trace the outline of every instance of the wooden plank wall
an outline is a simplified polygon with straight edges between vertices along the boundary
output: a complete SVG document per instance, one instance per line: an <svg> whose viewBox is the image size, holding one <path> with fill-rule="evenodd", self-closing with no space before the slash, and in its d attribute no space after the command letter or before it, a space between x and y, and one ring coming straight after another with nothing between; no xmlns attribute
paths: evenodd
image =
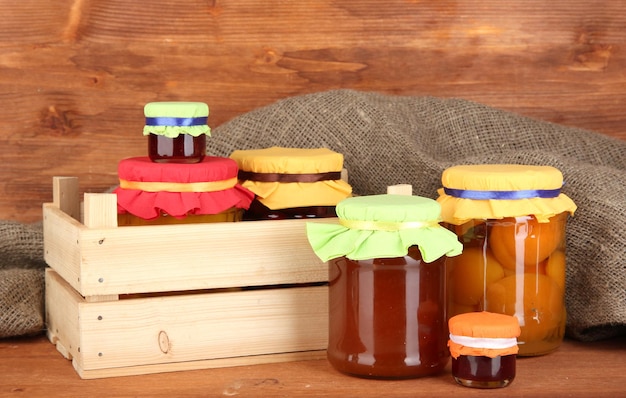
<svg viewBox="0 0 626 398"><path fill-rule="evenodd" d="M466 98L533 117L588 129L626 140L626 0L527 0L514 2L495 0L460 1L446 0L293 0L185 1L77 0L0 2L0 172L0 219L35 221L41 218L41 203L51 201L51 176L59 175L79 176L82 191L99 192L115 184L118 159L145 154L146 143L142 133L144 104L153 100L201 100L211 107L210 124L213 128L236 116L285 97L337 88L348 88L402 95L428 95Z"/></svg>

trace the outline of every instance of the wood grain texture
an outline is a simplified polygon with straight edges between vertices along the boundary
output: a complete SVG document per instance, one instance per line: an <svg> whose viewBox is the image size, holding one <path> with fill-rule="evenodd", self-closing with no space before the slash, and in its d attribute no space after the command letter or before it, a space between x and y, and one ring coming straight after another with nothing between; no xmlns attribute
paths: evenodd
<svg viewBox="0 0 626 398"><path fill-rule="evenodd" d="M286 288L155 296L129 299L96 301L86 300L79 295L54 271L46 270L46 310L49 338L66 358L71 358L73 366L81 377L85 379L144 374L300 360L325 358L328 324L328 292L325 286L306 286L295 288Z"/></svg>
<svg viewBox="0 0 626 398"><path fill-rule="evenodd" d="M0 340L0 396L57 397L105 397L109 398L139 396L146 397L351 397L544 397L578 397L611 398L624 396L624 385L626 342L624 338L592 343L583 343L566 340L559 350L545 356L517 359L516 377L512 384L504 389L492 390L471 389L455 385L449 367L440 375L418 379L397 381L385 380L368 380L343 375L335 371L325 359L295 362L222 368L92 380L81 380L67 360L42 336L37 337Z"/></svg>
<svg viewBox="0 0 626 398"><path fill-rule="evenodd" d="M88 193L84 195L84 225L71 216L80 200L77 193L78 179L55 177L53 181L53 203L43 204L43 231L44 261L84 297L211 289L328 282L328 270L313 251L304 231L306 223L334 223L337 219L262 221L251 223L234 222L175 225L117 227L115 195L108 193ZM150 278L146 277L146 269L150 269ZM61 209L70 209L70 214L66 213ZM207 266L209 259L212 266Z"/></svg>
<svg viewBox="0 0 626 398"><path fill-rule="evenodd" d="M54 2L33 0L0 4L0 120L0 219L41 220L41 203L51 201L50 182L53 175L74 175L81 179L81 192L100 192L116 183L117 162L124 157L144 155L147 145L142 134L144 104L155 100L194 100L208 103L212 111L208 122L213 128L236 116L286 97L337 88L347 88L401 95L429 95L469 99L536 118L579 127L626 139L626 74L626 1L534 0L512 3L489 0L472 2L391 0L384 2L369 0L269 1L192 1L183 3L161 0L145 3L126 0L62 0Z"/></svg>

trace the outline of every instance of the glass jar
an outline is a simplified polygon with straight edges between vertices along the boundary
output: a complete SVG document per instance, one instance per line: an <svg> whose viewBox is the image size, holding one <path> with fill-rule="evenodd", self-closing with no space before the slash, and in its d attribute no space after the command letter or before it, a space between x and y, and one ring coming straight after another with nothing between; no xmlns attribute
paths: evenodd
<svg viewBox="0 0 626 398"><path fill-rule="evenodd" d="M187 213L186 215L177 217L171 216L165 212L161 212L158 217L149 219L143 218L127 212L125 213L117 213L118 226L162 225L186 224L205 223L228 222L236 222L242 220L244 210L239 208L234 207L215 214L198 215Z"/></svg>
<svg viewBox="0 0 626 398"><path fill-rule="evenodd" d="M466 387L485 388L496 388L508 386L514 379L516 372L516 355L519 350L516 337L521 333L517 317L507 315L484 312L471 312L452 317L449 321L450 340L449 345L452 358L452 375L457 383Z"/></svg>
<svg viewBox="0 0 626 398"><path fill-rule="evenodd" d="M148 136L148 156L153 162L162 163L200 163L206 155L206 136L210 134L210 129L207 124L209 109L205 103L197 102L153 102L145 105L144 112L146 119L143 134Z"/></svg>
<svg viewBox="0 0 626 398"><path fill-rule="evenodd" d="M343 373L381 378L409 378L434 374L440 372L448 362L448 353L446 345L445 286L444 257L429 263L423 262L417 246L411 246L406 256L357 260L351 260L344 256L329 260L329 339L327 355L332 366Z"/></svg>
<svg viewBox="0 0 626 398"><path fill-rule="evenodd" d="M181 134L173 138L168 137L151 133L148 136L148 152L151 160L158 163L200 163L206 154L206 135L200 135L196 137L186 134Z"/></svg>
<svg viewBox="0 0 626 398"><path fill-rule="evenodd" d="M469 165L452 167L444 171L442 178L443 184L438 201L442 206L444 225L455 232L464 246L463 253L448 262L448 317L468 312L485 311L516 316L522 329L518 341L520 357L546 354L558 348L564 337L566 317L565 306L565 233L568 214L573 213L577 207L569 198L560 192L563 181L561 171L547 166L507 165Z"/></svg>
<svg viewBox="0 0 626 398"><path fill-rule="evenodd" d="M393 195L375 195L349 198L337 203L338 224L307 223L307 236L315 253L329 265L329 335L327 358L335 369L346 374L368 378L393 379L413 378L435 374L443 370L450 357L446 346L448 337L445 301L445 255L459 255L462 246L453 234L438 224L439 206L434 200L415 196Z"/></svg>
<svg viewBox="0 0 626 398"><path fill-rule="evenodd" d="M294 207L278 209L273 210L262 204L260 200L255 199L244 213L243 217L243 221L264 220L302 219L319 218L336 217L335 206L316 206Z"/></svg>
<svg viewBox="0 0 626 398"><path fill-rule="evenodd" d="M297 148L272 147L263 149L241 150L234 151L230 157L238 163L240 184L255 193L255 199L243 216L243 220L268 220L336 217L335 206L341 199L351 196L352 189L348 183L342 180L343 155L326 148L309 149Z"/></svg>
<svg viewBox="0 0 626 398"><path fill-rule="evenodd" d="M241 221L244 210L248 208L254 197L253 193L238 184L236 162L228 158L206 156L199 164L172 164L154 163L148 157L124 158L118 165L119 187L113 191L117 194L118 210L118 226L178 224Z"/></svg>

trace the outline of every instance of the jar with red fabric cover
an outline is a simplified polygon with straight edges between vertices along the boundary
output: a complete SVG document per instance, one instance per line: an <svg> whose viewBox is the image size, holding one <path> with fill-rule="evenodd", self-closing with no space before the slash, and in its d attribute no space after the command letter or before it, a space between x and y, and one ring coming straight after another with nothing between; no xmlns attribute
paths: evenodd
<svg viewBox="0 0 626 398"><path fill-rule="evenodd" d="M228 158L207 156L200 163L190 164L183 163L177 164L151 162L150 157L139 157L124 159L117 165L120 184L114 191L118 198L118 225L145 225L240 221L244 210L248 208L254 197L253 193L239 184L237 178L237 163Z"/></svg>

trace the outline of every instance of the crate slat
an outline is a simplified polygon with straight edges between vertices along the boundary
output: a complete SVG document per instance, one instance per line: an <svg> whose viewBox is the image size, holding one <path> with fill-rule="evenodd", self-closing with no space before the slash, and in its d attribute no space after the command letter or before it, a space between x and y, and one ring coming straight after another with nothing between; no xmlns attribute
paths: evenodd
<svg viewBox="0 0 626 398"><path fill-rule="evenodd" d="M177 225L107 227L89 228L73 219L54 204L44 204L44 232L45 260L53 268L83 296L101 296L108 295L280 284L318 282L327 280L327 266L315 255L306 238L305 222L337 222L336 218L328 219L265 221ZM111 194L89 194L90 204L84 213L112 214L115 205Z"/></svg>
<svg viewBox="0 0 626 398"><path fill-rule="evenodd" d="M88 303L52 270L47 271L48 300L55 300L55 307L48 312L51 318L49 338L61 341L75 367L83 372L134 367L140 367L192 361L200 363L204 360L291 353L293 359L300 352L317 351L325 347L327 340L327 286L317 286L163 296L94 303Z"/></svg>

